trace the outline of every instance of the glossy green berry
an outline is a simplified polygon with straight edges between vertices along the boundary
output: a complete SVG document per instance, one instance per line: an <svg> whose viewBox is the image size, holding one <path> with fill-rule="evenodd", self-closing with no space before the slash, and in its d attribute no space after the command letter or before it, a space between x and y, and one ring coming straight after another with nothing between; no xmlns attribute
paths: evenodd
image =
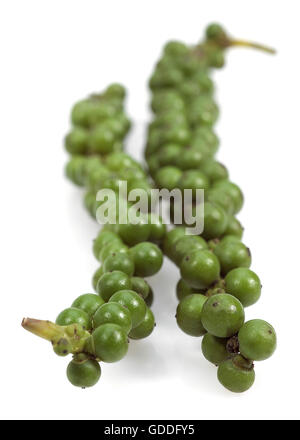
<svg viewBox="0 0 300 440"><path fill-rule="evenodd" d="M170 191L175 188L178 187L178 183L182 175L182 171L178 168L173 166L167 166L160 168L155 174L154 179L158 187L162 189L164 188Z"/></svg>
<svg viewBox="0 0 300 440"><path fill-rule="evenodd" d="M261 282L258 276L254 272L247 268L240 267L232 270L226 275L225 280L225 286L226 292L238 298L244 307L250 306L254 304L259 300L261 293Z"/></svg>
<svg viewBox="0 0 300 440"><path fill-rule="evenodd" d="M98 362L94 360L87 360L81 363L78 363L73 360L69 364L67 368L67 377L71 384L78 387L85 388L94 386L99 380L101 375L101 370L100 366Z"/></svg>
<svg viewBox="0 0 300 440"><path fill-rule="evenodd" d="M80 324L83 328L88 329L90 329L91 325L91 323L89 315L84 311L74 307L72 307L64 310L58 315L55 322L59 325L62 326L67 326L71 324Z"/></svg>
<svg viewBox="0 0 300 440"><path fill-rule="evenodd" d="M233 202L234 207L234 211L233 214L237 214L241 209L243 205L244 199L243 194L240 188L235 184L227 180L220 180L216 182L215 181L214 188L216 188L223 189L231 198Z"/></svg>
<svg viewBox="0 0 300 440"><path fill-rule="evenodd" d="M131 290L135 291L136 292L144 299L146 299L150 292L150 287L149 285L143 278L139 277L132 277L131 280Z"/></svg>
<svg viewBox="0 0 300 440"><path fill-rule="evenodd" d="M228 221L228 218L226 213L222 207L209 202L205 202L204 205L204 229L201 235L207 240L220 237L223 235L226 229Z"/></svg>
<svg viewBox="0 0 300 440"><path fill-rule="evenodd" d="M147 242L143 242L145 243L140 243L130 249L129 252L134 262L135 270L135 275L142 277L146 277L151 276L157 273L161 269L163 261L163 256L161 251L159 247L153 243Z"/></svg>
<svg viewBox="0 0 300 440"><path fill-rule="evenodd" d="M196 251L192 252L184 257L181 263L180 268L181 276L187 284L194 288L198 289L202 289L208 287L215 281L219 278L220 274L220 265L218 260L214 254L210 251L206 250Z"/></svg>
<svg viewBox="0 0 300 440"><path fill-rule="evenodd" d="M105 362L111 363L116 362L120 360L127 354L128 348L128 344L127 333L118 325L111 323L106 323L97 328L93 333L92 336L95 354L99 359Z"/></svg>
<svg viewBox="0 0 300 440"><path fill-rule="evenodd" d="M177 298L180 302L181 301L186 297L194 293L197 293L196 290L191 287L182 279L180 279L177 284L176 287L176 292ZM198 293L200 293L199 291Z"/></svg>
<svg viewBox="0 0 300 440"><path fill-rule="evenodd" d="M201 237L199 236L191 235L187 235L180 238L176 241L174 252L175 260L174 258L175 263L179 265L181 262L184 256L189 253L198 250L203 250L208 248L207 242Z"/></svg>
<svg viewBox="0 0 300 440"><path fill-rule="evenodd" d="M98 259L102 262L104 262L108 257L116 254L116 253L120 254L121 253L127 254L128 249L129 248L120 241L116 239L117 240L110 241L106 244L104 245L100 251Z"/></svg>
<svg viewBox="0 0 300 440"><path fill-rule="evenodd" d="M120 271L127 274L128 276L132 276L133 275L135 271L135 267L133 259L129 254L121 253L114 253L106 258L103 264L103 268L104 272Z"/></svg>
<svg viewBox="0 0 300 440"><path fill-rule="evenodd" d="M74 307L82 310L87 313L90 317L93 316L96 311L100 306L104 304L105 301L99 295L93 294L84 294L80 296L72 303L72 307Z"/></svg>
<svg viewBox="0 0 300 440"><path fill-rule="evenodd" d="M102 325L108 323L112 323L118 325L128 334L132 327L132 322L131 315L128 309L121 305L122 304L111 302L102 305L96 312L93 317L93 328L97 328Z"/></svg>
<svg viewBox="0 0 300 440"><path fill-rule="evenodd" d="M232 336L239 331L244 323L245 315L243 307L239 300L231 295L227 294L219 294L209 297L203 308L201 320L204 327L209 333L217 337L224 338Z"/></svg>
<svg viewBox="0 0 300 440"><path fill-rule="evenodd" d="M222 362L229 358L229 354L226 348L227 344L227 338L219 338L212 335L206 332L202 340L202 352L205 358L210 362L216 365L218 365Z"/></svg>
<svg viewBox="0 0 300 440"><path fill-rule="evenodd" d="M227 273L236 268L241 267L249 268L251 264L251 254L249 249L242 243L238 240L223 240L215 247L214 252L220 262L221 268L221 272L224 277Z"/></svg>
<svg viewBox="0 0 300 440"><path fill-rule="evenodd" d="M116 302L127 308L130 311L132 319L132 328L137 327L143 320L146 314L147 307L145 302L141 296L135 292L131 290L122 290L113 294L109 301L110 302Z"/></svg>
<svg viewBox="0 0 300 440"><path fill-rule="evenodd" d="M207 299L204 295L196 293L197 294L192 294L184 298L179 304L177 308L176 317L177 323L181 330L189 335L194 336L200 336L205 335L206 331L201 322L201 317L203 306Z"/></svg>
<svg viewBox="0 0 300 440"><path fill-rule="evenodd" d="M220 364L218 368L218 379L221 384L227 389L232 392L241 393L247 391L253 384L255 380L255 374L254 370L253 365L239 355L225 361Z"/></svg>
<svg viewBox="0 0 300 440"><path fill-rule="evenodd" d="M155 325L155 318L150 308L147 308L146 314L142 322L136 327L130 331L129 336L132 339L142 339L147 337L153 332Z"/></svg>
<svg viewBox="0 0 300 440"><path fill-rule="evenodd" d="M98 294L102 297L105 302L109 301L109 300L114 293L123 290L130 290L132 285L130 277L126 273L119 271L111 271L113 272L108 272L102 275L98 281L97 285L97 289Z"/></svg>
<svg viewBox="0 0 300 440"><path fill-rule="evenodd" d="M274 328L270 324L265 321L259 319L255 319L250 321L246 322L240 330L238 336L240 351L245 358L250 359L256 361L261 361L267 359L272 356L276 348L277 341L276 340L276 334Z"/></svg>

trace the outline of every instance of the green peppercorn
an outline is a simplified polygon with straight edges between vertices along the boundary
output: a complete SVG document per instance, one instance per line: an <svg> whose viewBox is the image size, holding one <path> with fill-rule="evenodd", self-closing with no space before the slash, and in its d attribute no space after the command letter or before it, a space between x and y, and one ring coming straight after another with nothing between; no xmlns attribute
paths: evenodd
<svg viewBox="0 0 300 440"><path fill-rule="evenodd" d="M74 307L84 311L85 312L91 317L92 317L99 307L104 304L104 300L99 295L93 294L84 294L80 296L72 303L72 307Z"/></svg>
<svg viewBox="0 0 300 440"><path fill-rule="evenodd" d="M227 274L225 278L225 286L226 292L238 298L241 303L245 307L255 304L259 300L261 293L261 283L259 278L254 272L247 268L241 267L234 269Z"/></svg>
<svg viewBox="0 0 300 440"><path fill-rule="evenodd" d="M145 317L147 308L145 301L135 292L131 290L120 290L112 295L109 302L115 302L120 304L125 307L130 311L132 319L132 328L137 327L142 322Z"/></svg>
<svg viewBox="0 0 300 440"><path fill-rule="evenodd" d="M144 318L142 322L136 327L130 331L129 336L132 339L142 339L147 337L153 332L155 325L155 320L154 316L152 312L149 308L147 308L145 317Z"/></svg>
<svg viewBox="0 0 300 440"><path fill-rule="evenodd" d="M206 331L201 322L201 317L203 306L207 299L204 295L203 295L197 293L186 296L179 304L177 308L176 317L177 323L181 330L189 335L194 336L200 336L205 335Z"/></svg>
<svg viewBox="0 0 300 440"><path fill-rule="evenodd" d="M243 356L237 355L233 359L229 359L221 363L218 368L218 379L221 384L230 391L237 393L241 393L247 391L253 384L255 380L255 374L253 364L246 360L241 357Z"/></svg>
<svg viewBox="0 0 300 440"><path fill-rule="evenodd" d="M246 322L240 330L238 336L240 351L243 356L249 359L257 361L261 361L267 359L272 356L276 348L276 334L274 328L270 324L265 321L259 319L255 319L250 321Z"/></svg>
<svg viewBox="0 0 300 440"><path fill-rule="evenodd" d="M202 340L202 352L205 358L210 362L216 365L218 365L229 358L229 354L226 348L228 339L224 338L219 338L212 335L206 332Z"/></svg>
<svg viewBox="0 0 300 440"><path fill-rule="evenodd" d="M128 344L127 335L125 331L118 325L111 323L106 323L96 328L92 335L93 340L93 344L96 356L101 360L105 362L111 363L116 362L120 360L127 354L128 348Z"/></svg>
<svg viewBox="0 0 300 440"><path fill-rule="evenodd" d="M244 323L245 315L243 307L239 300L231 295L227 294L219 294L209 297L203 307L201 318L202 323L205 329L211 334L217 337L224 338L232 336L239 331Z"/></svg>
<svg viewBox="0 0 300 440"><path fill-rule="evenodd" d="M144 242L136 245L129 250L129 254L130 254L134 262L135 271L135 275L142 277L146 277L151 276L157 273L161 269L163 262L163 256L161 251L159 247L153 243L148 242Z"/></svg>
<svg viewBox="0 0 300 440"><path fill-rule="evenodd" d="M132 285L130 277L126 273L119 271L115 270L115 271L104 273L99 279L97 283L96 289L98 293L103 299L106 303L109 300L114 293L121 290L130 290Z"/></svg>
<svg viewBox="0 0 300 440"><path fill-rule="evenodd" d="M187 284L194 288L198 289L202 289L207 287L219 278L220 272L220 265L218 260L215 255L211 252L207 250L202 250L198 251L195 251L188 254L182 260L180 268L181 276Z"/></svg>
<svg viewBox="0 0 300 440"><path fill-rule="evenodd" d="M94 386L99 380L101 375L101 369L99 363L94 360L87 360L82 363L78 363L74 360L69 363L67 370L67 377L71 384L78 387L85 388Z"/></svg>
<svg viewBox="0 0 300 440"><path fill-rule="evenodd" d="M97 328L103 324L110 323L118 325L128 334L132 327L132 321L130 311L119 303L109 302L102 305L96 312L93 317L93 328Z"/></svg>

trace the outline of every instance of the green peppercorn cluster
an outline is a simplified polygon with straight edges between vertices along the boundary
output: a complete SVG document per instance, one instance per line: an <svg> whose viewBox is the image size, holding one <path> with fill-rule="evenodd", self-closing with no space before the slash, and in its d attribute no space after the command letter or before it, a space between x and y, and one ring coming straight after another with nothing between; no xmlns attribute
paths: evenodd
<svg viewBox="0 0 300 440"><path fill-rule="evenodd" d="M276 349L276 335L272 326L263 320L245 321L244 308L257 302L261 293L261 279L250 269L251 255L249 250L242 242L243 229L236 216L243 206L243 194L238 186L230 181L227 168L215 159L220 142L213 129L219 113L214 97L214 86L210 76L210 69L224 66L224 49L236 45L250 46L273 52L257 44L231 40L220 25L212 24L207 29L204 42L193 47L175 41L167 44L150 80L150 86L153 93L151 104L155 117L149 127L145 156L149 173L137 162L123 151L123 143L131 124L124 111L125 88L119 84L111 84L102 94L95 94L75 104L71 112L72 128L65 140L65 148L71 156L66 168L66 175L75 184L85 188L84 204L89 212L95 219L106 201L96 196L100 189L110 189L120 200L120 184L126 182L128 191L142 188L150 200L152 186L169 189L192 190L192 209L195 209L197 189L205 190L204 215L204 230L200 236L188 236L184 223L168 232L161 218L149 212L149 204L140 214L137 222L122 222L120 216L123 212L116 212L116 221L104 226L93 242L93 254L100 264L91 280L96 293L82 294L67 308L58 315L55 323L25 318L22 324L25 329L51 342L55 353L60 356L74 355L67 368L67 377L72 384L83 388L95 385L101 376L100 362L112 363L121 360L127 353L129 339L141 339L150 335L156 323L151 308L154 293L145 279L157 273L163 264L163 252L180 268L181 278L177 285L178 308L176 317L179 327L190 336L203 336L202 350L206 359L218 366L218 379L228 390L242 392L250 388L255 378L253 362L268 359ZM120 206L132 209L132 203L126 197Z"/></svg>
<svg viewBox="0 0 300 440"><path fill-rule="evenodd" d="M166 228L161 218L152 213L142 212L135 223L129 221L125 224L119 221L119 212L116 212L116 224L106 224L99 233L93 243L93 254L100 264L91 281L96 293L86 293L78 297L71 305L57 316L55 323L28 319L23 321L24 328L50 341L56 354L62 357L72 353L73 357L67 368L67 377L72 384L84 388L97 384L101 374L100 362L112 363L120 360L127 354L129 339L143 339L151 334L155 325L155 319L150 307L153 301L153 292L145 278L156 274L161 268L163 261L163 255L160 247L166 235ZM121 182L126 182L128 192L137 188L142 188L150 195L151 186L147 175L140 164L122 150L124 140L130 125L123 109L125 91L122 85L113 84L103 93L79 102L73 108L71 117L74 126L66 138L65 145L71 157L66 167L66 175L75 184L87 188L84 200L86 208L93 217L97 218L97 210L105 200L97 200L96 193L101 189L112 189L117 199ZM123 201L128 209L132 205L126 198Z"/></svg>
<svg viewBox="0 0 300 440"><path fill-rule="evenodd" d="M214 85L210 75L211 68L224 66L224 49L237 43L229 38L221 26L214 24L207 28L204 42L194 47L189 47L181 42L173 41L166 44L149 83L152 92L151 107L155 116L149 127L145 155L150 175L158 188L193 190L193 210L196 202L194 194L198 188L205 191L204 210L204 230L200 236L187 235L184 225L176 227L167 233L163 245L164 252L180 269L181 278L176 286L179 303L176 316L178 326L189 335L198 337L203 335L202 350L206 359L218 366L218 380L228 389L234 392L244 392L252 386L255 377L253 361L268 359L276 349L276 335L272 326L263 320L245 321L244 308L257 302L261 294L261 283L258 275L249 268L252 260L250 250L242 242L243 228L236 217L243 205L244 198L241 189L230 180L227 168L216 160L219 142L213 128L219 113L214 97Z"/></svg>

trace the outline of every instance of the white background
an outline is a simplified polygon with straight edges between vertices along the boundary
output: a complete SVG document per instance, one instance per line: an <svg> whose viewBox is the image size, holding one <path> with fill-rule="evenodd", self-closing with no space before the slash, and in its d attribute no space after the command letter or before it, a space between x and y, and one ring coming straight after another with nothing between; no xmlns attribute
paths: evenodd
<svg viewBox="0 0 300 440"><path fill-rule="evenodd" d="M162 0L141 1L12 0L0 3L1 72L0 94L1 128L1 310L1 369L0 417L12 419L157 419L282 419L299 418L299 270L300 255L299 236L299 16L298 1ZM219 157L230 169L231 178L241 186L246 196L246 202L240 218L246 228L245 241L253 252L253 269L259 273L264 285L261 301L247 311L247 319L257 317L270 321L278 332L278 350L272 359L256 365L257 380L253 388L243 395L230 394L218 384L214 367L204 360L200 350L201 340L184 335L177 327L174 319L176 304L174 289L179 276L176 268L166 261L160 274L151 280L156 298L154 307L157 323L156 331L147 341L131 342L128 356L118 364L103 364L101 381L96 387L84 391L72 387L65 378L66 359L55 357L49 344L25 332L20 326L23 316L52 320L80 294L91 291L90 279L97 265L91 251L91 242L99 229L82 207L81 192L63 177L63 168L67 159L61 141L68 128L70 107L77 100L113 81L123 82L129 89L128 110L136 125L128 142L128 151L140 158L145 141L142 122L149 119L147 81L163 44L170 38L195 43L201 38L205 26L212 21L220 21L236 37L255 40L275 46L279 53L274 57L245 49L232 49L227 55L227 67L214 74L218 90L217 96L222 115L216 128L222 141Z"/></svg>

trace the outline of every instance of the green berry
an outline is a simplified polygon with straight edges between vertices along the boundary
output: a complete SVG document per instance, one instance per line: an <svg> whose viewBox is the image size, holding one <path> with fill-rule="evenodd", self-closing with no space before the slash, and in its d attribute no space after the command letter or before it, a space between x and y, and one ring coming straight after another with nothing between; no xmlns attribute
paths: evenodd
<svg viewBox="0 0 300 440"><path fill-rule="evenodd" d="M245 315L243 307L239 300L228 294L219 294L209 297L203 308L201 320L204 327L209 333L217 337L224 338L230 337L238 332L244 323Z"/></svg>
<svg viewBox="0 0 300 440"><path fill-rule="evenodd" d="M87 360L81 363L78 363L73 360L69 364L67 368L67 377L71 384L78 387L85 388L94 386L99 380L101 375L101 370L100 366L98 362L94 360Z"/></svg>
<svg viewBox="0 0 300 440"><path fill-rule="evenodd" d="M124 253L113 253L112 255L108 256L105 260L103 264L103 268L104 272L120 271L128 275L128 276L132 276L134 274L135 268L134 262L130 255L128 253L128 255Z"/></svg>
<svg viewBox="0 0 300 440"><path fill-rule="evenodd" d="M86 153L87 152L88 142L88 132L87 130L80 127L74 127L70 133L66 136L65 141L65 145L66 149L70 154L74 155L78 154L81 155Z"/></svg>
<svg viewBox="0 0 300 440"><path fill-rule="evenodd" d="M114 255L117 253L120 254L120 253L127 254L128 248L128 247L117 240L113 240L111 241L110 241L106 244L103 247L100 251L98 259L102 262L104 262L109 256Z"/></svg>
<svg viewBox="0 0 300 440"><path fill-rule="evenodd" d="M191 294L196 293L196 290L192 288L182 279L180 279L177 284L176 287L176 292L177 298L180 302L181 301L186 297Z"/></svg>
<svg viewBox="0 0 300 440"><path fill-rule="evenodd" d="M55 323L61 326L67 326L73 324L80 324L83 328L88 329L90 329L91 325L91 323L89 315L85 312L84 311L74 307L72 307L64 310L60 313L56 319Z"/></svg>
<svg viewBox="0 0 300 440"><path fill-rule="evenodd" d="M226 348L227 344L227 338L219 338L212 335L206 332L202 340L202 352L205 358L210 362L217 365L229 358L229 354Z"/></svg>
<svg viewBox="0 0 300 440"><path fill-rule="evenodd" d="M129 252L134 262L135 270L135 275L142 277L146 277L151 276L157 273L161 269L163 261L163 256L161 251L158 246L153 243L147 242L143 242L145 243L140 243L130 249Z"/></svg>
<svg viewBox="0 0 300 440"><path fill-rule="evenodd" d="M265 321L259 319L255 319L250 321L246 322L240 330L238 336L240 351L245 358L250 359L256 361L261 361L267 359L272 356L276 348L276 334L274 328L270 324Z"/></svg>
<svg viewBox="0 0 300 440"><path fill-rule="evenodd" d="M247 268L240 267L232 270L226 275L225 280L225 286L226 292L238 298L244 307L247 307L254 304L259 300L261 293L261 282L258 276L254 272Z"/></svg>
<svg viewBox="0 0 300 440"><path fill-rule="evenodd" d="M153 332L155 325L155 320L154 316L152 312L148 307L146 313L146 314L142 322L136 327L130 331L129 336L132 339L142 339L147 337Z"/></svg>
<svg viewBox="0 0 300 440"><path fill-rule="evenodd" d="M93 343L96 356L101 360L109 363L116 362L120 360L127 354L128 348L128 344L127 335L125 331L118 325L111 323L107 323L102 325L95 330L92 335Z"/></svg>
<svg viewBox="0 0 300 440"><path fill-rule="evenodd" d="M97 309L103 304L104 304L104 300L99 295L93 294L84 294L80 296L72 303L72 307L74 307L82 310L87 313L90 317L93 316Z"/></svg>
<svg viewBox="0 0 300 440"><path fill-rule="evenodd" d="M106 90L104 95L116 97L122 99L124 99L126 94L126 90L123 85L116 83L112 83Z"/></svg>
<svg viewBox="0 0 300 440"><path fill-rule="evenodd" d="M200 165L200 169L208 178L211 183L214 183L220 180L228 179L229 176L227 168L222 164L221 163L211 159L206 161Z"/></svg>
<svg viewBox="0 0 300 440"><path fill-rule="evenodd" d="M218 258L220 262L221 268L221 272L224 277L227 273L236 268L241 267L249 268L251 264L251 255L250 251L244 244L237 240L233 240L223 240L215 247L214 252Z"/></svg>
<svg viewBox="0 0 300 440"><path fill-rule="evenodd" d="M132 328L136 327L142 322L145 317L147 308L145 301L135 292L131 290L122 290L113 294L109 301L110 302L116 302L127 308L130 311L132 319Z"/></svg>
<svg viewBox="0 0 300 440"><path fill-rule="evenodd" d="M206 38L210 40L219 41L225 38L226 38L226 34L222 26L216 23L213 23L206 27Z"/></svg>
<svg viewBox="0 0 300 440"><path fill-rule="evenodd" d="M187 235L180 238L176 241L174 252L175 260L174 258L175 263L179 265L181 262L184 256L189 253L198 250L203 250L208 248L208 246L206 242L202 237L191 235Z"/></svg>
<svg viewBox="0 0 300 440"><path fill-rule="evenodd" d="M109 300L114 293L123 290L130 290L132 285L130 277L126 273L119 271L111 271L113 272L108 272L102 275L98 281L97 285L97 289L98 294L102 297L105 302L109 301Z"/></svg>
<svg viewBox="0 0 300 440"><path fill-rule="evenodd" d="M191 294L183 299L179 304L177 308L176 317L177 323L181 330L188 334L192 336L200 336L205 335L206 331L201 322L201 317L203 306L207 299L204 295L198 294Z"/></svg>
<svg viewBox="0 0 300 440"><path fill-rule="evenodd" d="M253 384L255 380L255 374L254 369L252 364L245 360L239 355L236 355L233 359L229 359L221 363L218 368L218 380L224 387L230 391L237 393L241 393L247 391Z"/></svg>
<svg viewBox="0 0 300 440"><path fill-rule="evenodd" d="M110 302L102 305L96 312L93 317L93 327L97 328L103 324L110 323L118 325L128 334L132 327L132 322L131 315L128 309L118 303Z"/></svg>
<svg viewBox="0 0 300 440"><path fill-rule="evenodd" d="M181 263L180 270L181 276L187 284L194 288L199 289L203 289L208 287L215 281L219 278L220 274L220 267L219 262L215 255L211 251L205 250L200 251L196 251L192 252L184 257Z"/></svg>

